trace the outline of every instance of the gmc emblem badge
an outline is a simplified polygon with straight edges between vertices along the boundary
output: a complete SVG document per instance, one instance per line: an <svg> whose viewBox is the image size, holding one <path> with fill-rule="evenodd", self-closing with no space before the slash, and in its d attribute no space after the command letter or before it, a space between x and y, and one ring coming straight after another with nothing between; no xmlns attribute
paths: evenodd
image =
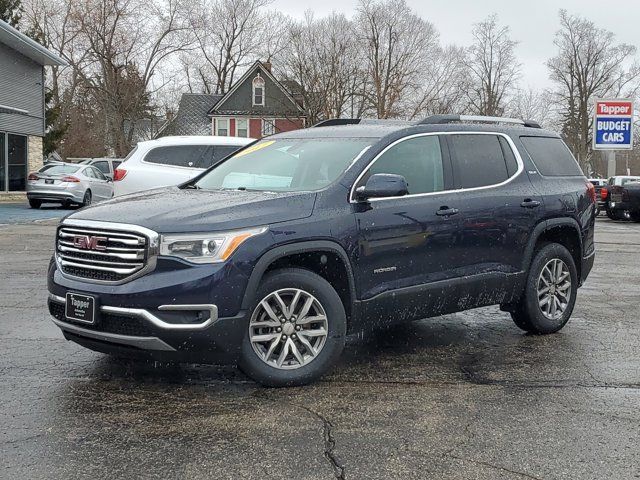
<svg viewBox="0 0 640 480"><path fill-rule="evenodd" d="M92 236L78 235L73 237L73 241L74 247L81 249L102 251L106 250L106 243L108 239L106 237Z"/></svg>

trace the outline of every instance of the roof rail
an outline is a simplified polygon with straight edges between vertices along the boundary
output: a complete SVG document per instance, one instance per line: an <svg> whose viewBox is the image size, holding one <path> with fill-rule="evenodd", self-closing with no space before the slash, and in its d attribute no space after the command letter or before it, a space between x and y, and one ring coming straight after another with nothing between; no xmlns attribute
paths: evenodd
<svg viewBox="0 0 640 480"><path fill-rule="evenodd" d="M354 125L361 124L359 125L384 126L409 126L414 123L405 120L389 119L361 118L334 118L332 119L323 120L312 126L314 127L337 126L350 125Z"/></svg>
<svg viewBox="0 0 640 480"><path fill-rule="evenodd" d="M361 121L361 119L353 118L333 118L331 119L322 120L312 126L312 128L320 127L333 126L350 125L359 124Z"/></svg>
<svg viewBox="0 0 640 480"><path fill-rule="evenodd" d="M540 123L533 121L505 117L485 116L440 114L438 115L432 115L418 122L417 125L438 124L443 124L459 122L471 122L515 124L531 128L541 128Z"/></svg>

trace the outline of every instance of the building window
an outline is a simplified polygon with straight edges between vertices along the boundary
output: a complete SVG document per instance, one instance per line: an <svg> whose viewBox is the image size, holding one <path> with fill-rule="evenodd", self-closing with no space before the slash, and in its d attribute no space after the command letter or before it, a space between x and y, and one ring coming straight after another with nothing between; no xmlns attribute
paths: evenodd
<svg viewBox="0 0 640 480"><path fill-rule="evenodd" d="M19 135L7 134L0 132L0 191L25 191L26 187L27 169L27 137Z"/></svg>
<svg viewBox="0 0 640 480"><path fill-rule="evenodd" d="M263 106L265 105L264 100L265 81L258 72L252 83L253 87L253 105Z"/></svg>
<svg viewBox="0 0 640 480"><path fill-rule="evenodd" d="M242 137L246 138L249 136L248 133L248 120L246 119L245 119L240 118L236 119L236 136L238 137Z"/></svg>
<svg viewBox="0 0 640 480"><path fill-rule="evenodd" d="M275 124L275 120L271 119L263 119L262 124L262 136L266 136L275 134L276 133Z"/></svg>
<svg viewBox="0 0 640 480"><path fill-rule="evenodd" d="M216 119L216 135L219 136L228 136L229 134L229 119L225 118L220 118Z"/></svg>

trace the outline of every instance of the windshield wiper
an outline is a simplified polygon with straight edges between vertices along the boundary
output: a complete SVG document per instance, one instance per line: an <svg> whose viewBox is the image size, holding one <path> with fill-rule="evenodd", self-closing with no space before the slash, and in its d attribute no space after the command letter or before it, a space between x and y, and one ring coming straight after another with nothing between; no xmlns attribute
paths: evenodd
<svg viewBox="0 0 640 480"><path fill-rule="evenodd" d="M199 190L202 188L194 184L190 184L184 187L186 189L194 189Z"/></svg>

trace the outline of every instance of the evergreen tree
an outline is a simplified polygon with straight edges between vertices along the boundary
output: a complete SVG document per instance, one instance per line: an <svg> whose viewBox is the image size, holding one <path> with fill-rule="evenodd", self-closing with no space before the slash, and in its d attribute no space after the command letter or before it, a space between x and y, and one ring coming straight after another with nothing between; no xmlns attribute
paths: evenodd
<svg viewBox="0 0 640 480"><path fill-rule="evenodd" d="M14 27L17 28L17 27L22 15L22 11L21 0L0 0L0 20L2 20Z"/></svg>

